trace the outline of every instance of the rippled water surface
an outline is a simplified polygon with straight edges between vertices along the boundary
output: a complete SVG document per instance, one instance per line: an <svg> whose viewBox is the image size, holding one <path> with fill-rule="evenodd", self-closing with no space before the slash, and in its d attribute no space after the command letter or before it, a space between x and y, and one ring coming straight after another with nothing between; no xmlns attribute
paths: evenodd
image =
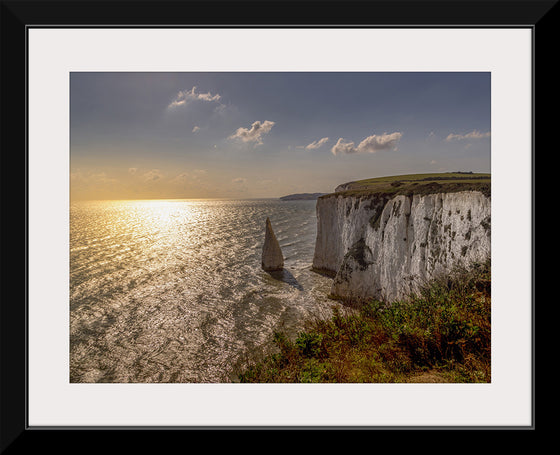
<svg viewBox="0 0 560 455"><path fill-rule="evenodd" d="M305 318L325 315L331 306L326 297L331 280L310 271L316 234L315 201L267 200L168 200L82 202L72 204L70 214L70 378L71 382L231 382L246 360L270 351L273 332L278 329L294 334L301 329ZM261 256L266 216L269 216L285 257L285 271L272 275L261 270Z"/></svg>

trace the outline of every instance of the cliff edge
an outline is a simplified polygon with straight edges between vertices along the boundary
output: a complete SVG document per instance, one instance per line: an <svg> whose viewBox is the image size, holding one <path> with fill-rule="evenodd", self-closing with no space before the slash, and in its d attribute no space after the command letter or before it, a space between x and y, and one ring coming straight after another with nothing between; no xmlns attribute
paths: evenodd
<svg viewBox="0 0 560 455"><path fill-rule="evenodd" d="M351 182L338 186L336 192L317 199L317 236L312 268L334 276L331 292L333 297L361 300L373 298L384 301L405 299L434 277L448 273L457 266L486 261L490 256L490 225L491 219L490 174L446 173L395 176Z"/></svg>

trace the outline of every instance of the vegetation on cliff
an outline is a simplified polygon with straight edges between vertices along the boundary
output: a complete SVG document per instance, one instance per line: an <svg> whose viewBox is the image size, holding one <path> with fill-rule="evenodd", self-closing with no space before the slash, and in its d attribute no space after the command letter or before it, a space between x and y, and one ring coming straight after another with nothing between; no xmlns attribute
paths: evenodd
<svg viewBox="0 0 560 455"><path fill-rule="evenodd" d="M327 193L296 193L298 194L293 194L285 196L280 197L279 199L283 201L302 200L314 200Z"/></svg>
<svg viewBox="0 0 560 455"><path fill-rule="evenodd" d="M408 302L394 302L389 306L376 301L371 301L356 308L348 304L334 306L332 319L309 321L307 329L291 341L284 333L276 333L274 339L278 352L248 367L239 377L241 382L263 383L268 382L278 383L333 382L343 383L444 382L466 383L475 382L490 382L491 369L490 324L490 262L475 264L469 269L456 270L449 276L432 281Z"/></svg>
<svg viewBox="0 0 560 455"><path fill-rule="evenodd" d="M334 193L322 196L323 198L335 196L358 196L374 194L391 196L420 194L443 193L463 191L479 191L489 197L491 192L491 175L484 173L458 172L448 173L414 174L382 177L367 179L346 183L337 187Z"/></svg>

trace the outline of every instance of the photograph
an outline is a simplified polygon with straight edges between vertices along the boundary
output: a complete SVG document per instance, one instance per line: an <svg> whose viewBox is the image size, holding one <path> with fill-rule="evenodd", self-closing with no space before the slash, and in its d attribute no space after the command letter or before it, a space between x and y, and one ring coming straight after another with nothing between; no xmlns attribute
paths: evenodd
<svg viewBox="0 0 560 455"><path fill-rule="evenodd" d="M311 429L457 429L526 428L534 426L532 236L534 151L533 108L535 35L530 27L212 26L188 27L106 26L34 26L27 29L26 130L26 306L3 306L15 315L3 319L11 339L9 355L26 363L10 390L26 385L8 408L15 436L23 421L26 429L192 430ZM25 331L25 346L17 346L17 329ZM16 398L26 415L17 419ZM18 310L26 324L16 325Z"/></svg>
<svg viewBox="0 0 560 455"><path fill-rule="evenodd" d="M69 370L65 373L72 383L492 383L491 294L491 121L492 73L488 71L73 71L69 72Z"/></svg>

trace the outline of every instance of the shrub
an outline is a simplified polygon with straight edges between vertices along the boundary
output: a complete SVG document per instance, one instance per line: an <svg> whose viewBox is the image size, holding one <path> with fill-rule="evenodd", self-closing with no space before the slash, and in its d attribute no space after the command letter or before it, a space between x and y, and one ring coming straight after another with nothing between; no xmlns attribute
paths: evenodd
<svg viewBox="0 0 560 455"><path fill-rule="evenodd" d="M315 332L308 333L302 332L298 337L295 342L295 344L299 350L300 354L304 357L316 357L320 358L324 354L322 344L323 335L319 333Z"/></svg>
<svg viewBox="0 0 560 455"><path fill-rule="evenodd" d="M490 261L483 264L476 264L470 269L458 269L448 276L434 280L409 301L387 305L377 301L368 302L356 311L340 306L334 306L331 320L317 320L310 324L310 330L298 334L294 343L285 335L277 332L274 337L279 352L252 366L239 378L243 382L413 382L421 372L431 371L440 381L455 382L490 382Z"/></svg>

